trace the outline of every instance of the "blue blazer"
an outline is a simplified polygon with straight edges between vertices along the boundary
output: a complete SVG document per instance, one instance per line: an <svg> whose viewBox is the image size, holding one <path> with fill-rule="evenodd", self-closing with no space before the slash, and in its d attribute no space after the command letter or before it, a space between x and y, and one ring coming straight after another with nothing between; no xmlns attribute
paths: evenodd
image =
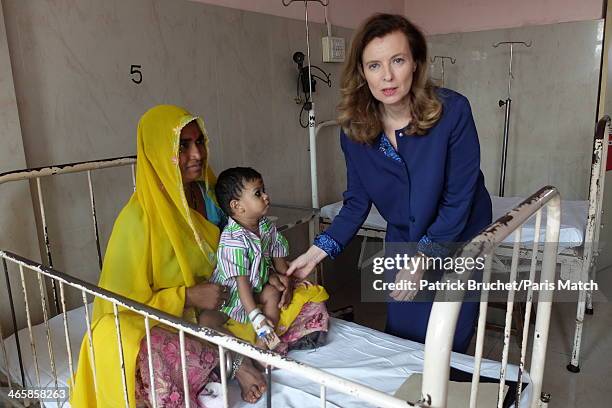
<svg viewBox="0 0 612 408"><path fill-rule="evenodd" d="M443 112L437 124L424 136L408 134L403 130L396 130L397 151L403 162L391 159L379 150L382 135L371 145L354 142L341 132L340 139L346 162L347 172L347 185L342 209L325 233L343 248L348 244L365 220L373 202L387 222L386 242L418 243L417 249L429 255L444 256L448 254L448 244L469 240L491 222L492 215L491 202L480 167L480 148L476 129L468 99L456 92L441 88L438 93L443 105Z"/></svg>

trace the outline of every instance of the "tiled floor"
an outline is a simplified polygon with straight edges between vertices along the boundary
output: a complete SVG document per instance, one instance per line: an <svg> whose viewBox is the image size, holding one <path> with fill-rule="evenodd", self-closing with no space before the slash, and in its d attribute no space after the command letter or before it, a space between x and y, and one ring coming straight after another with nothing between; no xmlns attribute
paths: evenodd
<svg viewBox="0 0 612 408"><path fill-rule="evenodd" d="M612 397L610 393L612 386L612 303L607 303L594 304L594 315L585 317L580 365L580 373L576 374L571 373L565 369L571 354L571 342L574 334L575 314L575 304L565 303L558 303L554 305L551 321L545 376L543 390L552 394L551 407L612 407ZM603 293L610 293L612 289L612 268L598 272L597 280Z"/></svg>
<svg viewBox="0 0 612 408"><path fill-rule="evenodd" d="M612 328L612 303L596 303L594 307L594 315L585 317L580 365L580 373L571 373L566 368L571 355L575 323L576 303L555 303L553 307L547 352L543 391L552 394L549 406L562 408L573 407L607 408L612 407ZM385 305L381 303L360 303L359 279L347 279L340 287L333 291L329 304L330 310L353 304L356 322L380 330L384 330L385 320ZM503 344L502 334L492 331L487 331L484 349L485 357L497 360L501 359ZM597 280L602 292L612 294L612 268L598 272ZM519 362L520 348L513 337L509 353L509 362ZM526 359L528 368L531 357L529 353Z"/></svg>

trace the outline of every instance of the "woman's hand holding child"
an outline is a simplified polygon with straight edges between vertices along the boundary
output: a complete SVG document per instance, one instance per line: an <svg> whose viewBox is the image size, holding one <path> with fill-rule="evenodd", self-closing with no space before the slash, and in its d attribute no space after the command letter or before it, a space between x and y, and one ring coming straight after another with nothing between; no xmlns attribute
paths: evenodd
<svg viewBox="0 0 612 408"><path fill-rule="evenodd" d="M205 310L217 310L224 305L227 300L228 300L229 294L227 287L219 284L204 282L185 289L185 307L194 307Z"/></svg>

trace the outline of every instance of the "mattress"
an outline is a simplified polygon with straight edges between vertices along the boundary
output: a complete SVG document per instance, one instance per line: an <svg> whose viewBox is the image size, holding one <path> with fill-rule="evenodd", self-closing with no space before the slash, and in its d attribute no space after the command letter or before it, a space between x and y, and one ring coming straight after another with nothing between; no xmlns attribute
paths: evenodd
<svg viewBox="0 0 612 408"><path fill-rule="evenodd" d="M353 323L332 318L327 344L315 350L301 351L292 351L289 356L296 360L392 395L411 374L423 372L424 353L422 344L399 338ZM289 408L319 407L320 385L284 370L274 370L272 376L273 406ZM53 345L60 386L65 387L69 372L62 316L55 316L50 322L52 337L56 340ZM43 387L52 387L53 383L49 361L45 326L41 323L33 329ZM86 330L83 307L68 312L74 364L76 368L79 347ZM27 380L31 384L36 384L32 355L30 351L27 327L19 333ZM328 407L359 408L369 406L350 396L327 389ZM230 407L265 407L265 398L254 404L248 404L241 401L239 388L234 381L229 386ZM13 378L20 378L14 338L10 336L5 342L9 358L10 370ZM451 365L462 371L472 372L473 358L469 356L453 353ZM484 377L499 378L500 363L484 359L480 370ZM508 365L507 378L517 378L517 367ZM529 399L531 388L529 384L521 396L522 406ZM57 407L56 403L46 402L45 407ZM64 403L63 407L69 407L69 403ZM6 372L3 363L1 369Z"/></svg>
<svg viewBox="0 0 612 408"><path fill-rule="evenodd" d="M588 201L579 201L563 200L561 204L562 209L560 235L560 247L565 248L579 247L583 244L586 227L586 222L588 211ZM525 198L519 197L502 197L492 196L493 216L494 221L518 205ZM386 230L386 222L374 205L362 227L379 230ZM532 243L535 235L535 216L524 224L521 240L524 243ZM342 207L341 201L323 207L321 210L321 217L333 220L339 213ZM540 231L540 242L545 241L545 232L544 228L546 220L546 211L542 211L542 227ZM503 241L507 243L515 242L512 234Z"/></svg>

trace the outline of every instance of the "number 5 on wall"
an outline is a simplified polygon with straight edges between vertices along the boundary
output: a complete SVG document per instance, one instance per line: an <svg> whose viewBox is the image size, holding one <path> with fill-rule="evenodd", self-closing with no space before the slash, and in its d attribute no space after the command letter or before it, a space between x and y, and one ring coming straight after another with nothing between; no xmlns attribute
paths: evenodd
<svg viewBox="0 0 612 408"><path fill-rule="evenodd" d="M139 84L142 82L142 72L139 70L143 67L140 65L131 65L130 74L133 75L137 75L137 79L133 78L130 79L134 82L134 83Z"/></svg>

